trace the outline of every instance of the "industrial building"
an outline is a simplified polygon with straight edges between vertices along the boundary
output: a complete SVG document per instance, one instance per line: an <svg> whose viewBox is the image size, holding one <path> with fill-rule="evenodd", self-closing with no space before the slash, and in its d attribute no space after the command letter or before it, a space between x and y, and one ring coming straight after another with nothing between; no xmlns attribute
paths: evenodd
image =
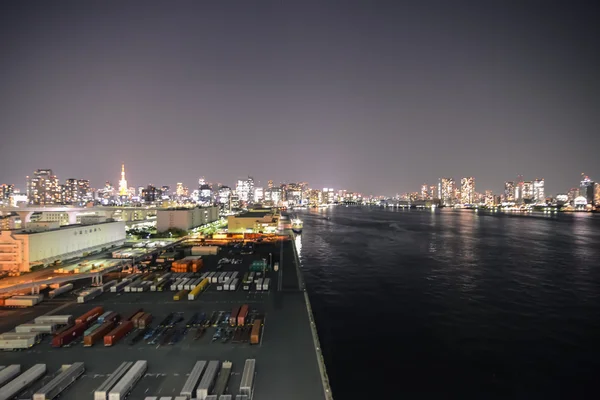
<svg viewBox="0 0 600 400"><path fill-rule="evenodd" d="M186 231L217 220L219 215L217 206L209 206L207 207L185 208L166 209L164 210L161 209L157 211L157 232L164 232L170 229L180 229Z"/></svg>
<svg viewBox="0 0 600 400"><path fill-rule="evenodd" d="M235 233L255 233L259 232L268 233L275 233L279 228L280 215L269 210L251 210L246 213L239 215L228 217L228 232Z"/></svg>
<svg viewBox="0 0 600 400"><path fill-rule="evenodd" d="M81 256L87 253L116 245L122 245L126 240L125 221L99 223L87 225L71 225L60 227L58 221L52 222L40 222L28 223L26 229L6 231L0 231L0 270L18 270L24 272L29 271L32 266L51 263L59 260L63 260Z"/></svg>

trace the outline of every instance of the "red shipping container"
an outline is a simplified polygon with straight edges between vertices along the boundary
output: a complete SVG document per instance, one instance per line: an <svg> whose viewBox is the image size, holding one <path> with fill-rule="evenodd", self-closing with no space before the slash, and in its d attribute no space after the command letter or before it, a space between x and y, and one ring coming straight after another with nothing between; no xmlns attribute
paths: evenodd
<svg viewBox="0 0 600 400"><path fill-rule="evenodd" d="M77 318L75 321L76 324L85 323L90 323L95 321L100 315L104 313L104 311L103 307L95 307L86 313Z"/></svg>
<svg viewBox="0 0 600 400"><path fill-rule="evenodd" d="M238 307L234 307L230 316L229 324L234 327L237 323L237 319L239 312L240 308Z"/></svg>
<svg viewBox="0 0 600 400"><path fill-rule="evenodd" d="M138 327L141 329L145 328L149 326L152 320L152 314L148 313L144 313L142 317L141 317L137 320L138 324Z"/></svg>
<svg viewBox="0 0 600 400"><path fill-rule="evenodd" d="M117 322L120 320L120 316L119 314L115 312L111 312L108 316L105 317L103 323L111 321L112 322Z"/></svg>
<svg viewBox="0 0 600 400"><path fill-rule="evenodd" d="M128 321L132 320L133 317L140 312L144 311L143 310L143 308L138 308L140 309L137 309L131 313L126 315L122 320L124 321Z"/></svg>
<svg viewBox="0 0 600 400"><path fill-rule="evenodd" d="M68 344L72 342L76 338L83 334L87 328L87 324L76 324L69 329L58 335L53 338L51 343L52 347L60 347Z"/></svg>
<svg viewBox="0 0 600 400"><path fill-rule="evenodd" d="M54 334L55 337L60 335L66 331L70 329L75 325L71 323L72 324L68 324L56 331Z"/></svg>
<svg viewBox="0 0 600 400"><path fill-rule="evenodd" d="M89 335L84 337L84 347L88 347L91 346L100 340L108 333L114 328L115 322L113 321L108 321L102 324L102 325Z"/></svg>
<svg viewBox="0 0 600 400"><path fill-rule="evenodd" d="M140 327L139 326L138 320L144 315L144 312L142 311L138 312L131 320L133 322L133 326L136 328Z"/></svg>
<svg viewBox="0 0 600 400"><path fill-rule="evenodd" d="M119 340L127 334L133 330L133 321L124 321L118 326L110 332L104 337L104 346L111 346L115 344Z"/></svg>
<svg viewBox="0 0 600 400"><path fill-rule="evenodd" d="M248 314L248 305L243 305L240 310L238 316L238 326L241 326L245 325L247 316Z"/></svg>

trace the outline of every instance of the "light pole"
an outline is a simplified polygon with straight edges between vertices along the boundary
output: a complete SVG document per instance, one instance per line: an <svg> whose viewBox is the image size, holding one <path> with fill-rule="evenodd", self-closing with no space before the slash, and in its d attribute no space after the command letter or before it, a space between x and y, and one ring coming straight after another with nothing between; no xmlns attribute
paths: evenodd
<svg viewBox="0 0 600 400"><path fill-rule="evenodd" d="M273 266L272 261L272 253L269 253L270 261L270 269L271 271Z"/></svg>

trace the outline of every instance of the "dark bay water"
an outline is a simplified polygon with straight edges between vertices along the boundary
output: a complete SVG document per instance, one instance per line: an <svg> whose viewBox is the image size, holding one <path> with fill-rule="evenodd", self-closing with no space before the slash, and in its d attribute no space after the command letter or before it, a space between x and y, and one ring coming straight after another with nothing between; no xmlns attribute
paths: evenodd
<svg viewBox="0 0 600 400"><path fill-rule="evenodd" d="M304 232L296 241L317 324L335 399L382 398L598 398L600 394L600 224L600 216L587 214L562 214L552 217L477 214L471 211L396 211L373 207L337 207L303 212Z"/></svg>

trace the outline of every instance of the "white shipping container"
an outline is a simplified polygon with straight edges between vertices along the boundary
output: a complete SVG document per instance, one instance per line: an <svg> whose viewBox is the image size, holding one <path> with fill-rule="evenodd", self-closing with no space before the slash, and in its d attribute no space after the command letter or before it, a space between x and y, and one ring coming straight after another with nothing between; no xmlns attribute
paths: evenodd
<svg viewBox="0 0 600 400"><path fill-rule="evenodd" d="M20 373L21 369L20 365L16 364L14 364L0 369L0 387L15 377Z"/></svg>
<svg viewBox="0 0 600 400"><path fill-rule="evenodd" d="M45 333L50 334L56 332L56 324L23 324L15 327L15 332L20 333L30 333L28 332Z"/></svg>
<svg viewBox="0 0 600 400"><path fill-rule="evenodd" d="M180 393L180 395L187 399L191 399L197 386L206 365L206 361L197 361L194 366Z"/></svg>
<svg viewBox="0 0 600 400"><path fill-rule="evenodd" d="M253 384L254 380L255 364L255 359L247 359L245 363L244 369L243 371L240 385L239 394L246 395L249 397L252 397Z"/></svg>
<svg viewBox="0 0 600 400"><path fill-rule="evenodd" d="M236 291L239 283L239 279L236 278L230 283L229 288L230 291Z"/></svg>
<svg viewBox="0 0 600 400"><path fill-rule="evenodd" d="M59 374L35 393L33 396L33 400L51 400L58 396L69 386L83 374L85 370L83 362L76 362L70 365L63 365Z"/></svg>
<svg viewBox="0 0 600 400"><path fill-rule="evenodd" d="M131 368L121 379L114 387L109 393L108 400L123 400L129 393L135 385L139 379L143 376L147 369L147 361L141 360L135 363Z"/></svg>
<svg viewBox="0 0 600 400"><path fill-rule="evenodd" d="M183 280L180 278L176 280L170 285L170 290L172 291L176 291L179 284Z"/></svg>
<svg viewBox="0 0 600 400"><path fill-rule="evenodd" d="M191 250L191 254L192 256L203 255L215 255L218 253L219 247L215 246L193 246Z"/></svg>
<svg viewBox="0 0 600 400"><path fill-rule="evenodd" d="M262 290L262 286L263 280L264 279L260 278L256 281L256 289L257 291L261 291Z"/></svg>
<svg viewBox="0 0 600 400"><path fill-rule="evenodd" d="M65 325L69 324L74 321L72 315L46 315L35 318L34 321L37 324L52 324L50 323L61 325Z"/></svg>
<svg viewBox="0 0 600 400"><path fill-rule="evenodd" d="M54 298L60 295L61 294L71 291L73 288L73 284L69 283L67 284L59 287L49 292L49 298Z"/></svg>
<svg viewBox="0 0 600 400"><path fill-rule="evenodd" d="M37 380L46 373L46 364L36 364L22 374L15 378L3 387L0 390L0 400L6 400L11 399L28 386Z"/></svg>
<svg viewBox="0 0 600 400"><path fill-rule="evenodd" d="M263 291L267 291L269 290L270 282L270 278L265 278L262 285L262 289Z"/></svg>
<svg viewBox="0 0 600 400"><path fill-rule="evenodd" d="M213 387L218 373L220 368L220 361L213 360L209 362L205 372L200 382L196 391L196 396L198 400L205 400L209 394Z"/></svg>
<svg viewBox="0 0 600 400"><path fill-rule="evenodd" d="M107 400L108 394L109 392L115 385L125 374L133 364L133 362L123 362L102 384L94 393L94 400Z"/></svg>
<svg viewBox="0 0 600 400"><path fill-rule="evenodd" d="M24 299L14 298L10 298L5 300L5 306L10 307L31 307L37 304L37 302L33 299Z"/></svg>
<svg viewBox="0 0 600 400"><path fill-rule="evenodd" d="M127 286L129 282L127 281L124 281L120 282L111 287L110 290L111 292L116 293L121 291Z"/></svg>
<svg viewBox="0 0 600 400"><path fill-rule="evenodd" d="M112 287L118 282L115 280L113 280L106 283L101 286L102 293L110 291L111 287Z"/></svg>
<svg viewBox="0 0 600 400"><path fill-rule="evenodd" d="M182 290L183 290L186 283L189 282L189 279L187 278L183 279L177 286L177 290L181 291Z"/></svg>

